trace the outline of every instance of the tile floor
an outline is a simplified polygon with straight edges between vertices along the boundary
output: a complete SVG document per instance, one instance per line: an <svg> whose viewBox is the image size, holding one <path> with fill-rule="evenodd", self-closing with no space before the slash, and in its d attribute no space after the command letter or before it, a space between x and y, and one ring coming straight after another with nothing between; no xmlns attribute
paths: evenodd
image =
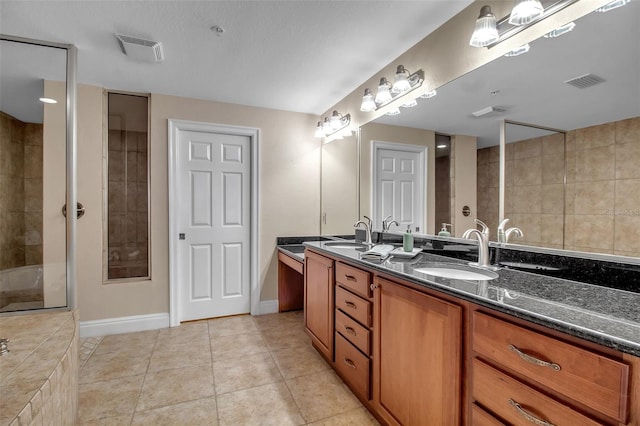
<svg viewBox="0 0 640 426"><path fill-rule="evenodd" d="M375 420L311 346L303 327L302 311L253 317L246 315L187 323L175 328L81 339L79 386L79 425L293 425L378 425Z"/></svg>

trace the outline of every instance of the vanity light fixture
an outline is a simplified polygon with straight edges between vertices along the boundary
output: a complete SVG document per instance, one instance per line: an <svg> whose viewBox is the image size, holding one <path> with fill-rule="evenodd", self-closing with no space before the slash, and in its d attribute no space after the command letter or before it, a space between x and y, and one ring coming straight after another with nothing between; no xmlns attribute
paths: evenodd
<svg viewBox="0 0 640 426"><path fill-rule="evenodd" d="M497 21L495 16L492 12L490 6L486 5L481 7L481 10L475 24L475 28L469 44L475 47L485 47L497 41L499 37L497 27Z"/></svg>
<svg viewBox="0 0 640 426"><path fill-rule="evenodd" d="M597 12L607 12L616 8L621 7L627 4L631 0L615 0L595 10Z"/></svg>
<svg viewBox="0 0 640 426"><path fill-rule="evenodd" d="M543 14L544 10L540 0L517 0L515 5L512 10L508 21L510 24L519 26L526 25L538 18Z"/></svg>
<svg viewBox="0 0 640 426"><path fill-rule="evenodd" d="M40 96L39 101L46 104L57 104L57 100L50 98L45 97L41 97Z"/></svg>
<svg viewBox="0 0 640 426"><path fill-rule="evenodd" d="M530 46L527 42L527 44L521 46L509 52L504 55L506 57L513 57L521 55L528 52L530 50Z"/></svg>
<svg viewBox="0 0 640 426"><path fill-rule="evenodd" d="M553 38L558 37L573 30L576 25L574 22L570 22L560 27L555 29L544 35L545 38Z"/></svg>
<svg viewBox="0 0 640 426"><path fill-rule="evenodd" d="M376 93L374 97L371 90L367 88L364 93L360 109L366 112L371 112L381 108L421 86L424 81L424 71L421 69L411 74L402 64L397 67L393 86L384 76L381 79ZM412 101L408 101L403 106L414 106ZM400 110L396 108L390 112L398 114Z"/></svg>
<svg viewBox="0 0 640 426"><path fill-rule="evenodd" d="M322 122L318 122L315 130L314 137L320 138L332 136L336 139L341 139L345 136L351 136L351 131L348 127L350 124L350 114L343 115L334 110L330 118L329 117L325 117Z"/></svg>

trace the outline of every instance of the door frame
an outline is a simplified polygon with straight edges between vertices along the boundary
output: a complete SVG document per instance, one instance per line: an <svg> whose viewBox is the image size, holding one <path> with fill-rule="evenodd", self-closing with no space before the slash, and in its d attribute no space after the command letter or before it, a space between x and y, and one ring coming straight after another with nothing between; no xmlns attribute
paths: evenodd
<svg viewBox="0 0 640 426"><path fill-rule="evenodd" d="M250 311L251 315L259 315L259 302L260 296L258 266L259 255L258 244L258 161L259 129L248 127L173 119L168 119L168 173L169 195L169 275L170 297L169 314L171 327L180 326L181 311L180 304L182 293L178 283L179 279L178 244L178 217L177 158L179 135L179 131L197 131L244 136L250 137L251 166L250 195L251 202L250 217Z"/></svg>
<svg viewBox="0 0 640 426"><path fill-rule="evenodd" d="M427 190L428 186L426 180L427 180L428 156L428 147L423 145L406 144L393 142L371 140L371 203L370 207L371 217L375 227L376 220L382 221L383 218L377 218L376 214L377 190L376 192L377 172L377 156L379 150L386 150L410 152L419 154L420 169L419 174L418 190L422 193L423 201L420 205L420 216L423 222L423 226L419 233L426 233L427 223L427 208L428 198Z"/></svg>

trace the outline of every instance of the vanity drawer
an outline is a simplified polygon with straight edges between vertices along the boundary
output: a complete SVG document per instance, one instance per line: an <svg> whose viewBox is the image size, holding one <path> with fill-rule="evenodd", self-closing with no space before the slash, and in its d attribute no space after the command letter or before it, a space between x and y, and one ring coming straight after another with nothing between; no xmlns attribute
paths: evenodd
<svg viewBox="0 0 640 426"><path fill-rule="evenodd" d="M336 287L335 294L335 304L336 308L341 310L366 327L370 327L372 318L371 315L371 302L360 297L340 287Z"/></svg>
<svg viewBox="0 0 640 426"><path fill-rule="evenodd" d="M475 311L473 317L473 350L479 355L511 370L525 379L539 383L616 420L624 422L627 417L629 366L601 355Z"/></svg>
<svg viewBox="0 0 640 426"><path fill-rule="evenodd" d="M369 272L366 272L339 262L336 262L336 282L344 287L361 296L368 299L371 297L371 291L370 287L371 283L371 276Z"/></svg>
<svg viewBox="0 0 640 426"><path fill-rule="evenodd" d="M544 395L474 358L473 365L473 385L472 392L474 400L510 424L534 424L543 425L550 424L558 426L566 425L571 426L579 425L584 426L601 424Z"/></svg>
<svg viewBox="0 0 640 426"><path fill-rule="evenodd" d="M335 364L336 368L346 382L352 386L352 390L368 400L370 399L370 388L369 384L370 372L370 359L365 356L352 345L340 334L336 332L335 339Z"/></svg>
<svg viewBox="0 0 640 426"><path fill-rule="evenodd" d="M504 426L504 423L501 422L481 408L474 403L473 402L471 413L471 420L470 424L474 426Z"/></svg>
<svg viewBox="0 0 640 426"><path fill-rule="evenodd" d="M348 340L365 354L370 356L370 330L362 326L357 322L339 310L337 309L335 319L335 330Z"/></svg>

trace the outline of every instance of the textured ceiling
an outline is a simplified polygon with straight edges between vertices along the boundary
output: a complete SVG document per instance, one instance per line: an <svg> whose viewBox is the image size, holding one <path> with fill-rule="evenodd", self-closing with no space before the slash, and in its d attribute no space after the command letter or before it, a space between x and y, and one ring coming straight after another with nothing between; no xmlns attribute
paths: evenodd
<svg viewBox="0 0 640 426"><path fill-rule="evenodd" d="M0 0L0 29L3 34L74 44L78 47L78 81L117 90L158 93L307 113L320 114L342 99L362 83L469 4L472 0L412 1L83 1L12 1ZM121 53L114 33L163 42L165 62L152 64L135 62ZM212 25L221 26L225 31L220 37L211 30Z"/></svg>

